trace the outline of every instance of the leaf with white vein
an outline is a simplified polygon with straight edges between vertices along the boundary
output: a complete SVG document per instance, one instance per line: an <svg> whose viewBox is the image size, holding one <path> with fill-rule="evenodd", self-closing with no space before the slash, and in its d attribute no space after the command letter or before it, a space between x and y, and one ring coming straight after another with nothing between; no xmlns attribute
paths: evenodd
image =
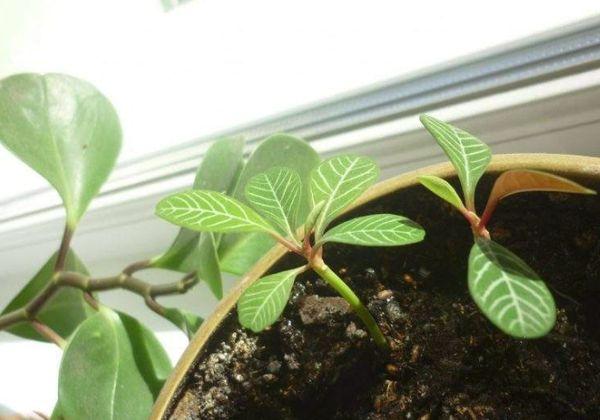
<svg viewBox="0 0 600 420"><path fill-rule="evenodd" d="M295 279L298 274L305 270L304 266L295 269L284 271L263 277L258 280L247 289L238 301L238 316L241 325L255 332L261 331L274 323L279 317L283 311L288 300Z"/></svg>
<svg viewBox="0 0 600 420"><path fill-rule="evenodd" d="M426 115L423 115L419 118L425 127L435 139L442 148L452 163L456 170L461 183L466 204L469 209L474 209L474 198L476 186L479 180L485 171L491 159L491 152L488 146L474 136L463 130L449 124Z"/></svg>
<svg viewBox="0 0 600 420"><path fill-rule="evenodd" d="M390 214L375 214L352 219L332 228L324 234L319 243L334 242L367 246L398 246L410 244L422 241L425 235L425 231L416 223L402 216Z"/></svg>
<svg viewBox="0 0 600 420"><path fill-rule="evenodd" d="M355 200L375 182L379 175L378 167L371 158L352 155L341 155L324 161L311 173L311 198L313 204L324 201L319 217L315 225L315 236L318 240L332 219Z"/></svg>
<svg viewBox="0 0 600 420"><path fill-rule="evenodd" d="M284 235L293 238L300 201L302 187L300 177L297 172L287 168L274 168L266 172L259 174L250 179L245 190L245 196L249 203L261 214L280 229Z"/></svg>
<svg viewBox="0 0 600 420"><path fill-rule="evenodd" d="M553 297L543 281L524 261L504 247L492 241L479 238L473 246L469 258L469 269L468 282L471 295L480 309L490 321L507 334L519 338L536 338L546 335L554 325L556 317L556 310Z"/></svg>
<svg viewBox="0 0 600 420"><path fill-rule="evenodd" d="M156 215L174 224L196 231L219 232L244 232L261 231L272 232L273 228L259 215L253 209L222 193L204 190L191 190L168 196L159 202L156 208Z"/></svg>
<svg viewBox="0 0 600 420"><path fill-rule="evenodd" d="M463 204L455 189L444 179L434 176L424 175L426 176L419 176L418 179L420 183L436 195L444 200L459 210L464 211L465 209Z"/></svg>

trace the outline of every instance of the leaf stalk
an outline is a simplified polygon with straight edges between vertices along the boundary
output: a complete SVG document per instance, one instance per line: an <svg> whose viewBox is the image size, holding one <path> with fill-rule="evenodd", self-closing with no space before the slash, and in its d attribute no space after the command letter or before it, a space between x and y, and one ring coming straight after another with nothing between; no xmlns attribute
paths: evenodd
<svg viewBox="0 0 600 420"><path fill-rule="evenodd" d="M311 263L313 270L335 290L348 302L354 311L363 322L377 345L383 350L387 350L389 345L385 337L371 314L352 290L338 275L325 264L323 260L319 258L315 258Z"/></svg>

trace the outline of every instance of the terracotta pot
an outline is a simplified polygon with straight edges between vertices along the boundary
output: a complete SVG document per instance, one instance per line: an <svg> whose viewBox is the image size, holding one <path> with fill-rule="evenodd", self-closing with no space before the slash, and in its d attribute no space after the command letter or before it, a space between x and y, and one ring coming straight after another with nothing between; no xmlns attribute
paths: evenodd
<svg viewBox="0 0 600 420"><path fill-rule="evenodd" d="M190 368L198 358L202 357L204 348L227 315L233 310L238 299L245 289L271 268L287 251L281 246L276 246L251 269L236 285L219 304L213 313L202 325L189 344L164 386L156 402L150 419L162 419L168 411L174 401L177 397L177 393ZM509 154L495 156L489 167L488 172L496 173L511 169L520 168L536 169L551 172L555 174L578 179L600 179L600 158L569 155L543 154ZM414 185L418 183L417 176L426 174L446 178L454 176L456 172L448 162L427 167L400 175L377 184L368 191L350 208L346 212L366 203Z"/></svg>

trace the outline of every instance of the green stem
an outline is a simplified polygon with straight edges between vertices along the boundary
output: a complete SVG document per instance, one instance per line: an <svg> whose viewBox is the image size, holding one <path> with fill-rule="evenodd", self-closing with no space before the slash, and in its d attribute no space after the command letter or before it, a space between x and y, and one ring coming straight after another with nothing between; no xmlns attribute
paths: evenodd
<svg viewBox="0 0 600 420"><path fill-rule="evenodd" d="M387 350L389 346L387 341L373 317L366 307L362 303L358 297L342 279L321 260L313 261L312 267L316 273L342 296L349 304L363 322L377 345L382 349Z"/></svg>

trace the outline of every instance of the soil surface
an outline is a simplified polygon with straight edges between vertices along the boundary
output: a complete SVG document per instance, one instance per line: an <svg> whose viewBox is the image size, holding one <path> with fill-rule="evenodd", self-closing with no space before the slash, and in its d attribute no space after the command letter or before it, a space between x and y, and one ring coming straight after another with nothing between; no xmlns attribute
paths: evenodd
<svg viewBox="0 0 600 420"><path fill-rule="evenodd" d="M260 335L240 328L235 312L230 314L190 373L170 416L175 419L475 419L600 418L600 197L531 193L506 198L499 206L490 226L491 237L525 259L548 283L558 306L558 320L551 334L539 340L517 340L504 335L480 314L469 296L466 281L467 259L472 240L467 224L456 211L418 186L379 200L349 215L389 212L405 215L420 223L428 233L424 243L394 248L369 248L341 245L326 245L324 260L346 280L371 310L391 344L390 354L379 353L358 319L335 293L313 273L304 273L294 285L293 296L280 321ZM292 256L282 259L272 271L298 266L298 261ZM482 206L493 176L485 177L478 202ZM585 185L600 190L600 185L581 180Z"/></svg>

